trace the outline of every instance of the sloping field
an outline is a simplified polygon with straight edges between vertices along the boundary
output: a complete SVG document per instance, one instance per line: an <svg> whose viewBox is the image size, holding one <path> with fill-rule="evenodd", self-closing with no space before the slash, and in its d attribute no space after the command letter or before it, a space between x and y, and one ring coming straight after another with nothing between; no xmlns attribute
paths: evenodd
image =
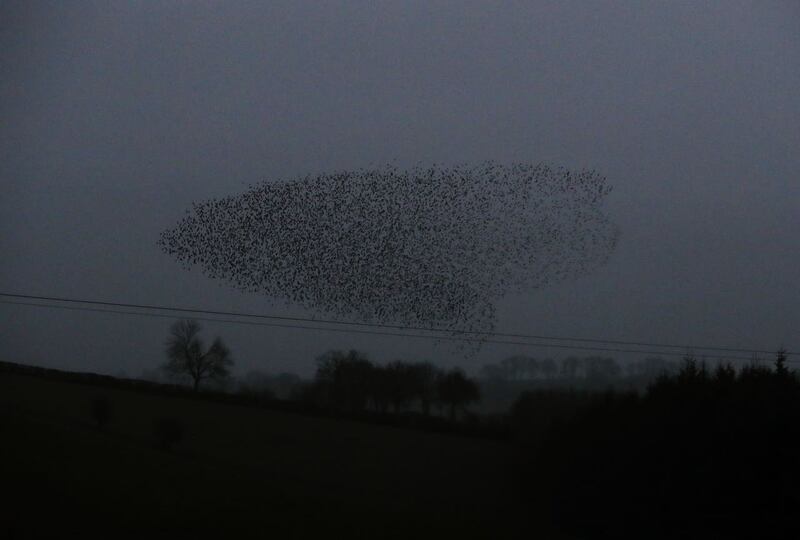
<svg viewBox="0 0 800 540"><path fill-rule="evenodd" d="M532 528L534 520L514 502L515 472L520 458L515 447L507 443L404 429L177 397L150 395L127 390L11 373L0 373L0 464L5 492L13 494L4 527L11 538L43 530L76 533L99 528L111 535L177 535L254 532L277 538L318 536L358 538L459 537L509 537L523 525ZM169 452L160 448L152 425L163 416L175 419L184 427L184 438ZM96 427L90 405L96 396L105 396L111 407L106 429Z"/></svg>

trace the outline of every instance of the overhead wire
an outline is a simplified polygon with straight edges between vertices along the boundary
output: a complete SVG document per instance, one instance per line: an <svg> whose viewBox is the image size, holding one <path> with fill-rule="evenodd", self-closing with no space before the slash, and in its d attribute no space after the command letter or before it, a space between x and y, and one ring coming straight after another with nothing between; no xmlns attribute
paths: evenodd
<svg viewBox="0 0 800 540"><path fill-rule="evenodd" d="M146 304L139 304L47 296L42 296L0 292L0 296L36 300L98 305L116 307L200 314L242 317L299 322L309 322L317 324L327 324L419 331L494 337L531 339L630 346L701 350L755 354L774 354L775 351L755 349L713 346L705 346L638 341L615 340L560 336L553 336L530 334L493 332L392 324L346 321L329 319L227 311ZM798 353L786 351L787 357Z"/></svg>
<svg viewBox="0 0 800 540"><path fill-rule="evenodd" d="M647 349L629 349L614 347L603 347L579 345L567 345L560 343L548 343L473 337L461 337L450 335L420 334L351 328L336 328L328 326L312 326L296 324L197 316L196 314L223 315L249 317L255 315L195 309L188 310L158 306L160 309L175 312L191 312L194 319L207 322L328 332L368 335L373 335L455 342L480 343L601 352L607 352L661 356L685 357L694 354L694 348L688 346L685 352L668 351ZM134 311L83 306L44 303L37 298L38 302L27 302L0 299L0 303L4 304L65 310L174 319L174 315L144 311ZM766 360L756 355L760 353L774 355L771 351L754 351L752 356L748 357L727 355L705 354L697 355L702 359L757 361ZM83 301L71 299L72 302L116 307L130 307L141 310L152 310L152 306L105 302ZM313 323L321 322L310 319L293 317L289 320ZM285 317L262 315L258 317L282 319ZM324 321L328 324L353 324L333 321ZM791 362L800 362L800 360L787 360ZM12 296L3 293L0 296ZM741 351L750 352L746 348Z"/></svg>

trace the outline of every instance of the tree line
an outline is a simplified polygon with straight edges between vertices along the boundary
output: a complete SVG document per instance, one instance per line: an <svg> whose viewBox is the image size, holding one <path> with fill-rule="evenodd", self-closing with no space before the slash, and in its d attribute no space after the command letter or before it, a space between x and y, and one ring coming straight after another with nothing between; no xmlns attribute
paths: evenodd
<svg viewBox="0 0 800 540"><path fill-rule="evenodd" d="M496 382L548 381L565 380L581 380L602 383L622 378L637 379L653 379L662 374L675 372L680 368L680 363L657 357L650 357L622 365L614 357L598 356L589 356L585 357L571 356L562 359L544 358L522 355L515 355L494 363L484 365L479 372L484 380Z"/></svg>
<svg viewBox="0 0 800 540"><path fill-rule="evenodd" d="M416 362L394 361L384 365L375 364L359 351L330 351L318 357L316 374L312 383L307 389L307 398L323 405L346 411L357 412L371 410L380 413L394 412L399 413L415 408L424 415L430 415L432 407L447 408L448 416L453 420L464 411L467 405L480 399L479 386L459 369L443 370L428 362Z"/></svg>
<svg viewBox="0 0 800 540"><path fill-rule="evenodd" d="M256 372L250 373L239 389L243 393L270 399L275 397L269 387L271 383L284 384L290 397L314 403L319 406L350 412L372 411L384 414L390 411L397 413L408 411L414 403L425 416L430 415L432 407L446 408L450 419L455 420L459 414L465 412L467 405L480 399L479 386L460 369L443 370L428 362L409 362L397 360L384 365L374 364L359 350L341 351L332 350L318 357L315 377L309 385L302 385L298 376L287 374L272 378ZM179 320L171 326L166 344L167 361L161 367L171 377L187 378L196 392L204 381L224 382L230 378L233 361L230 350L220 337L216 337L210 346L206 348L199 334L202 328L195 320Z"/></svg>

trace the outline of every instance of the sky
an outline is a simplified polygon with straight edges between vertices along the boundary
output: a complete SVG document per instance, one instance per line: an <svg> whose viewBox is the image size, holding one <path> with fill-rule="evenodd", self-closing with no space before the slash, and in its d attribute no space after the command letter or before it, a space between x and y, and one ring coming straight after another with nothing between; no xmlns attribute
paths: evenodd
<svg viewBox="0 0 800 540"><path fill-rule="evenodd" d="M498 300L498 332L750 348L800 350L800 5L796 2L608 2L291 2L0 2L0 292L254 312L305 317L318 314L257 294L240 292L183 268L156 246L160 232L174 225L194 201L241 193L254 182L286 180L326 171L395 164L404 167L422 163L541 162L598 170L615 187L605 207L622 234L608 264L580 279ZM169 319L56 310L0 304L2 359L59 368L135 376L162 363ZM312 374L315 357L329 349L363 349L376 361L425 359L470 370L510 355L561 356L571 351L489 344L470 358L428 340L235 325L204 322L206 337L222 336L232 349L240 375L252 369Z"/></svg>

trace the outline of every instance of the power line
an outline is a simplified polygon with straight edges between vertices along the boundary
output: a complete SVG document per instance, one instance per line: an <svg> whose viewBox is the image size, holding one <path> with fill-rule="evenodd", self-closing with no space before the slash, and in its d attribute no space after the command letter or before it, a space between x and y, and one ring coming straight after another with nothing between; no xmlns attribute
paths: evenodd
<svg viewBox="0 0 800 540"><path fill-rule="evenodd" d="M206 317L193 317L198 320L210 322L255 326L322 331L340 333L375 335L421 339L476 343L481 343L576 350L599 352L631 353L661 356L669 356L686 357L685 353L670 351L642 350L599 347L577 346L546 343L541 343L447 336L414 334L395 332L324 327L254 321L247 321ZM117 309L94 308L83 306L73 306L4 300L0 300L0 303L4 304L77 311L174 319L172 315L134 311L125 311ZM755 357L727 356L714 355L700 355L704 359L759 361L766 360ZM800 360L789 360L789 362L800 362Z"/></svg>
<svg viewBox="0 0 800 540"><path fill-rule="evenodd" d="M58 297L29 295L0 292L0 296L33 300L99 305L103 306L212 315L241 317L298 322L308 322L318 324L332 324L349 326L383 328L397 330L406 330L507 338L530 339L628 346L666 348L688 350L701 350L750 354L762 354L773 355L776 351L713 346L696 346L636 341L606 340L585 338L512 333L487 332L453 329L377 323L364 323L311 318L237 312L145 304L137 304ZM800 354L786 351L787 355Z"/></svg>

